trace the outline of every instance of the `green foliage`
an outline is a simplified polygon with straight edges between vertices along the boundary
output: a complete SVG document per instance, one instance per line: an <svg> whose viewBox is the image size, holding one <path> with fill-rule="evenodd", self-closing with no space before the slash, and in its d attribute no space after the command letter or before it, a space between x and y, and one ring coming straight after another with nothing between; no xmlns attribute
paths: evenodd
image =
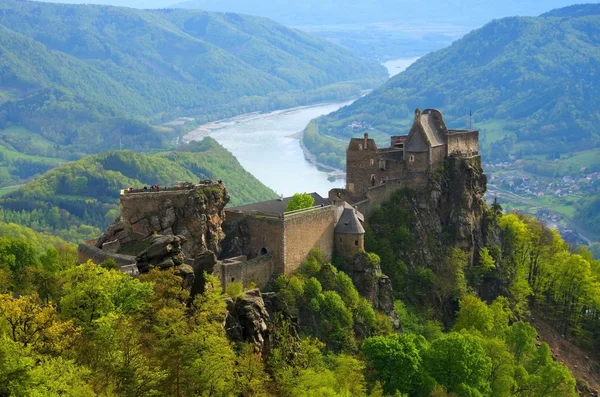
<svg viewBox="0 0 600 397"><path fill-rule="evenodd" d="M391 394L398 391L412 395L419 395L424 373L423 362L420 351L426 349L427 343L421 336L406 333L401 335L382 336L370 338L363 343L362 350L369 368L376 373L376 379L382 384L384 392Z"/></svg>
<svg viewBox="0 0 600 397"><path fill-rule="evenodd" d="M321 252L315 249L309 255L296 274L289 276L280 275L275 282L275 288L279 296L285 301L292 312L303 318L307 331L326 343L327 347L337 352L353 352L357 350L356 339L376 334L386 334L391 332L391 324L389 318L382 318L374 311L370 302L360 296L350 277L324 261ZM378 257L371 255L372 260L376 261Z"/></svg>
<svg viewBox="0 0 600 397"><path fill-rule="evenodd" d="M314 197L307 193L295 193L289 201L286 206L285 211L286 212L294 211L303 209L312 208L314 204Z"/></svg>
<svg viewBox="0 0 600 397"><path fill-rule="evenodd" d="M199 395L298 396L366 396L369 388L370 395L457 396L575 396L575 380L566 368L553 360L548 345L537 342L535 329L521 321L512 322L511 301L501 296L489 306L473 295L463 293L453 330L446 334L424 314L398 301L395 306L406 331L396 335L365 298L361 297L347 275L324 261L320 252L313 250L297 274L278 277L275 287L278 294L299 317L301 339L288 319L276 316L271 325L270 354L260 357L252 345L233 346L226 336L226 301L218 279L205 273L206 288L190 302L190 296L176 270L153 270L137 279L91 263L74 266L72 254L61 245L37 252L34 246L38 242L1 236L2 258L13 266L3 268L18 275L0 297L0 393L18 396L51 395L195 396ZM566 251L533 249L526 252L558 255L556 276L574 280L574 286L584 281L574 273L587 274L582 261L594 260L587 251L563 258ZM570 319L581 325L578 332L589 330L588 319ZM567 294L562 285L551 282L557 289L555 300ZM596 277L600 266L595 261L588 271ZM534 231L527 242L558 242L538 239ZM520 231L517 219L504 225ZM370 254L369 261L378 265L379 257ZM231 284L234 294L239 294L240 285ZM569 303L579 301L568 295ZM552 307L554 299L544 302Z"/></svg>
<svg viewBox="0 0 600 397"><path fill-rule="evenodd" d="M226 294L231 298L236 298L242 295L243 295L244 290L243 286L241 282L232 282L227 284L226 289Z"/></svg>

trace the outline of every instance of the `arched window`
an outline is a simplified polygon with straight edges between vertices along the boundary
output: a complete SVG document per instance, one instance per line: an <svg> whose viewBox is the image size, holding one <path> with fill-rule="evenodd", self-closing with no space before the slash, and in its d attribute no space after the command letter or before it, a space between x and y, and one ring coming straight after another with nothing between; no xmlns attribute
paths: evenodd
<svg viewBox="0 0 600 397"><path fill-rule="evenodd" d="M373 173L371 176L371 182L372 186L375 186L376 181L375 176Z"/></svg>
<svg viewBox="0 0 600 397"><path fill-rule="evenodd" d="M409 162L414 162L414 155L410 155L409 158Z"/></svg>
<svg viewBox="0 0 600 397"><path fill-rule="evenodd" d="M260 253L261 256L266 255L268 253L268 249L267 251L266 247L262 247L264 248L261 248Z"/></svg>
<svg viewBox="0 0 600 397"><path fill-rule="evenodd" d="M359 245L359 241L357 240L355 240L355 246L358 246Z"/></svg>

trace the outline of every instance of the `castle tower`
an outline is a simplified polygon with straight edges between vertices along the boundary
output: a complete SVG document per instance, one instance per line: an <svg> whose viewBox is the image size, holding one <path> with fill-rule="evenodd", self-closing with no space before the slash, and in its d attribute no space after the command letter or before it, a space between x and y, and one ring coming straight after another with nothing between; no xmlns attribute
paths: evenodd
<svg viewBox="0 0 600 397"><path fill-rule="evenodd" d="M335 248L339 255L345 260L351 260L355 254L364 250L364 239L365 231L362 225L362 221L364 221L363 215L347 203L344 203L344 208L334 230Z"/></svg>
<svg viewBox="0 0 600 397"><path fill-rule="evenodd" d="M363 138L352 138L349 143L346 153L346 182L348 191L353 195L360 196L364 195L368 188L372 187L379 183L378 172L378 149L374 140L365 133Z"/></svg>

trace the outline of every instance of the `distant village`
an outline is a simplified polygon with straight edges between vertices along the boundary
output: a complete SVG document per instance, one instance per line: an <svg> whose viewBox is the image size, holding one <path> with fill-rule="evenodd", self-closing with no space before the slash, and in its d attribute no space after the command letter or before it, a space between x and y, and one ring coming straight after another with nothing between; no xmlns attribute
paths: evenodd
<svg viewBox="0 0 600 397"><path fill-rule="evenodd" d="M565 241L571 244L589 244L590 240L579 232L572 224L572 220L567 211L567 206L575 206L585 198L600 193L600 172L585 173L575 176L568 175L555 178L530 175L519 168L523 160L517 160L484 165L489 175L490 190L489 195L494 195L497 188L504 191L513 193L519 197L531 201L532 205L528 212L545 222L549 226L557 229Z"/></svg>

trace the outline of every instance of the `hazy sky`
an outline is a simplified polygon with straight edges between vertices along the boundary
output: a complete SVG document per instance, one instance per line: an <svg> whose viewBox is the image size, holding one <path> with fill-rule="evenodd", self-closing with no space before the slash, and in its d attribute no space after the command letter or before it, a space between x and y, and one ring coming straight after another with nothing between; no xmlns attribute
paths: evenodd
<svg viewBox="0 0 600 397"><path fill-rule="evenodd" d="M495 18L518 15L525 16L538 15L549 10L579 3L599 3L600 0L584 0L579 2L571 0L430 0L426 3L420 0L253 0L90 0L69 0L65 1L47 0L54 2L83 4L88 3L126 6L140 8L164 8L183 3L189 8L197 8L212 11L237 12L268 17L287 24L304 25L314 22L314 24L349 22L381 22L404 19L435 20L445 19L466 22L471 19L479 25Z"/></svg>

